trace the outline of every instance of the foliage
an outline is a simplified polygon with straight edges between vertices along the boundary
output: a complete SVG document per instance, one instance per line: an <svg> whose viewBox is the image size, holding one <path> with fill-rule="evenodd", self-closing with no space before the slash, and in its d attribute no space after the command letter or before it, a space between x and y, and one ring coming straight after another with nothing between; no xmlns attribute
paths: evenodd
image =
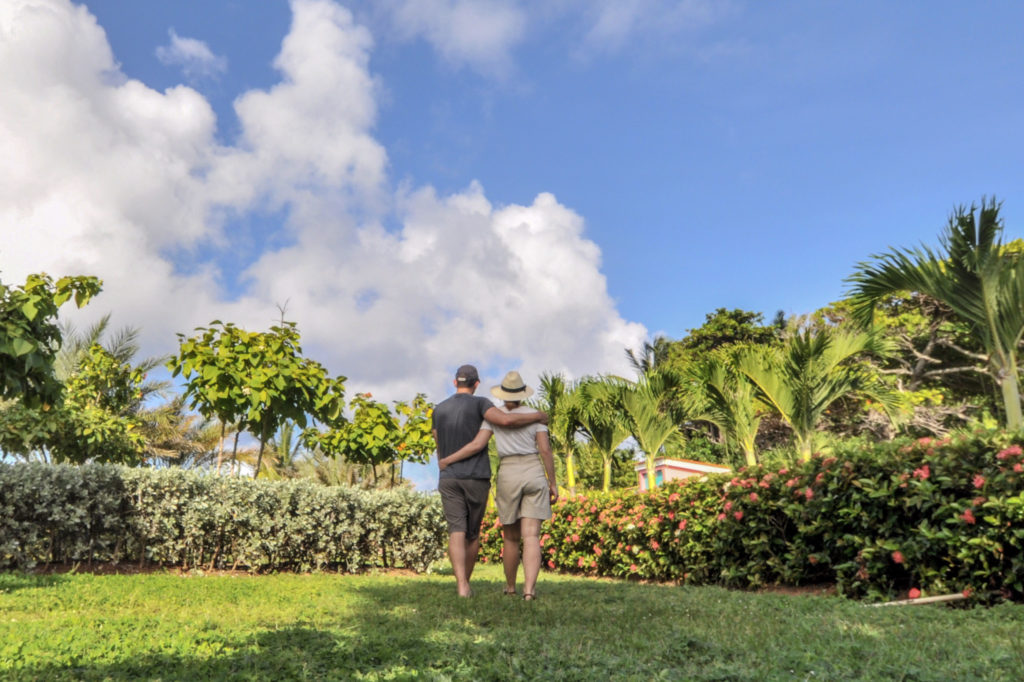
<svg viewBox="0 0 1024 682"><path fill-rule="evenodd" d="M581 381L577 389L578 406L576 416L580 429L587 439L590 450L601 458L602 466L601 489L606 492L611 489L613 465L616 453L625 440L631 435L629 423L626 419L622 409L622 397L626 387L626 383L609 378L589 378Z"/></svg>
<svg viewBox="0 0 1024 682"><path fill-rule="evenodd" d="M757 465L757 459L755 442L762 416L755 401L755 388L737 369L735 360L732 355L720 351L709 355L702 361L690 364L684 378L688 388L683 401L684 409L693 420L709 422L719 429L727 445L742 454L747 466Z"/></svg>
<svg viewBox="0 0 1024 682"><path fill-rule="evenodd" d="M666 406L679 383L679 377L671 372L655 372L640 377L637 382L628 386L621 394L621 402L628 427L646 459L646 473L649 486L653 489L657 484L654 474L654 461L665 445L681 438L681 431L674 418Z"/></svg>
<svg viewBox="0 0 1024 682"><path fill-rule="evenodd" d="M332 568L352 572L375 566L400 566L421 571L442 556L446 536L439 498L399 489L392 491L366 491L341 487L329 488L306 481L264 482L240 478L208 476L175 468L159 470L122 468L108 465L60 466L33 464L0 465L0 566L29 568L37 563L84 561L128 561L189 567L310 570Z"/></svg>
<svg viewBox="0 0 1024 682"><path fill-rule="evenodd" d="M837 450L834 455L779 469L752 467L732 477L725 475L669 483L651 492L613 492L566 498L557 503L554 517L542 527L543 558L547 568L584 574L753 587L775 584L795 585L834 581L843 595L889 598L915 588L928 595L966 590L978 599L1024 599L1024 452L1019 438L997 431L963 434L940 442L928 439L879 444L857 450ZM500 527L491 512L484 521L481 555L494 562L501 556Z"/></svg>
<svg viewBox="0 0 1024 682"><path fill-rule="evenodd" d="M61 401L62 386L54 375L54 363L63 338L57 323L58 309L72 297L79 309L101 290L101 281L93 277L62 277L55 282L46 274L28 275L24 286L13 286L0 283L0 399L17 398L27 407L32 408L56 405Z"/></svg>
<svg viewBox="0 0 1024 682"><path fill-rule="evenodd" d="M899 398L862 364L853 361L862 354L884 355L890 352L888 344L875 333L823 329L816 331L808 330L790 337L782 348L750 351L738 358L737 369L754 385L757 397L780 415L793 429L800 458L806 462L814 450L815 432L825 412L840 399L853 395L869 397L888 414L894 414L900 407Z"/></svg>
<svg viewBox="0 0 1024 682"><path fill-rule="evenodd" d="M135 416L142 398L142 378L139 371L120 361L102 346L92 345L79 359L77 366L65 382L64 399L60 406L47 410L30 408L19 401L6 406L0 412L0 445L5 451L18 453L25 456L34 451L44 451L56 462L104 462L139 463L145 448L145 440L140 431L141 422Z"/></svg>
<svg viewBox="0 0 1024 682"><path fill-rule="evenodd" d="M350 404L354 414L350 420L335 420L325 432L311 427L302 434L306 447L333 457L341 457L352 463L370 466L376 485L377 466L403 461L425 463L436 448L431 431L431 407L423 394L418 394L411 403L396 402L394 414L386 404L373 400L370 393L356 394Z"/></svg>
<svg viewBox="0 0 1024 682"><path fill-rule="evenodd" d="M550 443L555 458L561 458L565 471L564 485L571 491L575 492L577 475L576 459L580 445L578 437L580 426L578 417L579 409L579 401L576 382L569 381L561 374L553 374L543 373L540 378L537 402L537 408L549 414L550 420L548 427Z"/></svg>
<svg viewBox="0 0 1024 682"><path fill-rule="evenodd" d="M1018 348L1024 335L1024 260L1017 251L1004 248L1000 237L1004 225L999 216L1001 205L994 198L989 202L983 198L980 206L958 207L951 216L940 240L941 248L894 249L874 257L871 262L860 263L848 280L851 285L850 298L855 316L864 324L869 323L876 303L884 297L898 291L911 291L923 293L947 305L957 317L969 324L973 334L984 348L991 377L1000 388L1008 427L1016 430L1022 426L1018 370Z"/></svg>
<svg viewBox="0 0 1024 682"><path fill-rule="evenodd" d="M238 423L253 434L261 443L253 477L259 476L264 445L286 419L306 428L308 416L322 422L337 420L341 411L344 377L329 378L323 366L302 356L299 333L294 323L285 321L264 333L247 332L229 323L214 321L209 328L198 328L199 335L188 338L179 333L179 353L167 363L173 377L180 374L186 379L185 395L204 417L219 419L223 424Z"/></svg>

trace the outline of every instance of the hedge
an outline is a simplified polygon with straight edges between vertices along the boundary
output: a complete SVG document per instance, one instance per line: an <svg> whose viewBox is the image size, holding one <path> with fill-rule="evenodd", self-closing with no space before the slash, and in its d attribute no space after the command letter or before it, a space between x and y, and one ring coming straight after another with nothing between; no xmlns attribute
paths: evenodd
<svg viewBox="0 0 1024 682"><path fill-rule="evenodd" d="M137 469L108 465L72 465L0 464L0 567L25 569L43 563L131 561L189 568L244 568L252 570L339 570L354 572L370 567L405 567L421 572L444 555L447 536L438 497L404 490L374 491L322 486L300 480L273 482L215 476L178 469Z"/></svg>
<svg viewBox="0 0 1024 682"><path fill-rule="evenodd" d="M624 491L606 494L588 494L560 500L542 531L542 555L547 569L584 574L743 587L835 583L841 595L885 600L899 594L941 594L962 591L977 598L1021 600L1024 594L1024 458L1021 438L998 432L975 432L941 440L924 439L847 449L786 469L749 468L738 473L670 483L651 492ZM485 518L481 554L485 561L501 560L500 525L492 512Z"/></svg>

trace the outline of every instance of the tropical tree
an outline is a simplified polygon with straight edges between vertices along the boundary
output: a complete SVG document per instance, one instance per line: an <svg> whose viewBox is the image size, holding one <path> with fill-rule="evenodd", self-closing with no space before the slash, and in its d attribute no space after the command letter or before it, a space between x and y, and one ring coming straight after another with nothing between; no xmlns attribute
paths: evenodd
<svg viewBox="0 0 1024 682"><path fill-rule="evenodd" d="M566 486L571 494L575 494L577 480L576 461L579 445L577 436L580 429L578 417L579 407L579 399L576 393L578 384L568 380L560 373L553 374L543 373L540 377L537 404L538 409L548 413L550 417L548 427L550 443L554 454L562 456L566 471Z"/></svg>
<svg viewBox="0 0 1024 682"><path fill-rule="evenodd" d="M395 486L400 461L425 462L436 448L431 431L431 407L422 394L416 396L411 403L395 402L395 413L384 403L374 400L369 392L356 395L351 402L352 419L339 418L329 423L326 431L308 428L303 435L303 441L308 449L331 456L342 458L350 463L368 468L372 474L374 487L378 485L378 467L391 464L390 486Z"/></svg>
<svg viewBox="0 0 1024 682"><path fill-rule="evenodd" d="M946 304L956 316L968 323L985 350L990 375L1000 390L1008 428L1016 430L1022 427L1022 417L1018 371L1018 348L1024 333L1024 262L1019 253L1005 248L1000 238L1004 226L999 214L1001 203L983 198L980 206L956 207L940 239L941 248L893 249L857 266L857 271L846 280L851 284L850 297L856 319L865 325L870 324L875 306L884 296L900 291L920 292Z"/></svg>
<svg viewBox="0 0 1024 682"><path fill-rule="evenodd" d="M669 338L659 334L652 342L645 341L641 350L625 349L626 358L637 373L641 375L650 373L661 367L669 359L673 343Z"/></svg>
<svg viewBox="0 0 1024 682"><path fill-rule="evenodd" d="M679 386L678 376L670 372L654 372L641 376L636 383L628 385L621 395L621 402L630 432L645 455L648 488L652 490L657 487L653 461L668 443L683 438L680 429L668 406L674 392Z"/></svg>
<svg viewBox="0 0 1024 682"><path fill-rule="evenodd" d="M24 285L12 286L0 283L0 399L18 399L22 405L30 408L51 406L60 402L63 388L55 375L54 364L62 342L62 335L57 322L58 309L72 297L79 309L101 290L101 281L94 277L62 277L55 282L47 274L33 274L28 276Z"/></svg>
<svg viewBox="0 0 1024 682"><path fill-rule="evenodd" d="M870 398L889 414L894 414L900 406L899 396L880 381L865 364L855 361L865 353L884 355L891 352L891 345L876 334L869 332L853 332L834 329L823 329L816 331L806 330L788 338L781 349L763 348L744 352L738 357L737 368L753 385L758 399L772 407L793 430L798 454L803 461L809 460L814 450L816 429L827 409L841 399L856 394Z"/></svg>
<svg viewBox="0 0 1024 682"><path fill-rule="evenodd" d="M590 448L601 457L602 465L602 490L607 492L611 488L612 467L617 449L631 434L630 425L622 411L622 396L626 388L626 383L614 378L589 378L581 381L576 391L578 403L576 418L579 426L589 441Z"/></svg>
<svg viewBox="0 0 1024 682"><path fill-rule="evenodd" d="M730 354L718 352L690 365L684 380L688 387L684 400L684 408L692 420L709 422L718 428L728 446L742 452L747 467L757 465L757 458L755 441L761 421L753 385L736 368L735 361Z"/></svg>
<svg viewBox="0 0 1024 682"><path fill-rule="evenodd" d="M253 477L259 476L266 443L287 419L306 429L310 418L325 423L337 419L341 412L344 377L329 378L323 365L302 356L299 333L294 323L285 321L263 333L248 332L228 323L214 321L209 328L197 328L198 336L187 338L179 334L179 353L167 363L173 377L181 374L186 380L185 395L204 417L219 419L223 425L236 422L259 440L259 447Z"/></svg>

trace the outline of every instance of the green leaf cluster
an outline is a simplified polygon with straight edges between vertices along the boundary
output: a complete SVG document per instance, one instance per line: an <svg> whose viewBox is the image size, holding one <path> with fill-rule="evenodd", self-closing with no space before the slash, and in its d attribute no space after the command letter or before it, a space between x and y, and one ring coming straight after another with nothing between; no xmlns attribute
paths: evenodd
<svg viewBox="0 0 1024 682"><path fill-rule="evenodd" d="M72 297L80 308L101 290L101 281L94 277L62 277L55 282L46 273L29 275L24 285L16 286L0 283L0 399L17 398L30 408L60 403L62 388L54 373L54 361L61 344L62 336L57 320L58 309Z"/></svg>

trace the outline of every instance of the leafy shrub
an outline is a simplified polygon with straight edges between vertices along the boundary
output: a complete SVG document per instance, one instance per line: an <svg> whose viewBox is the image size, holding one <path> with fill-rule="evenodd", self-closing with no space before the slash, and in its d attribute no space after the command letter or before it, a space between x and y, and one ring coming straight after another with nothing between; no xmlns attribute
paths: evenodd
<svg viewBox="0 0 1024 682"><path fill-rule="evenodd" d="M303 570L336 569L354 572L372 566L404 566L421 572L443 555L447 537L438 498L404 490L374 491L319 486L303 480L271 482L213 476L177 469L136 469L104 465L68 466L17 464L0 466L0 567L26 568L41 562L100 561L136 561L195 568L248 568L254 570Z"/></svg>
<svg viewBox="0 0 1024 682"><path fill-rule="evenodd" d="M975 432L939 441L930 439L879 444L866 448L838 448L832 456L814 458L808 463L781 469L758 467L728 475L670 483L654 491L585 495L559 501L542 531L542 561L549 570L746 587L834 582L844 595L879 599L912 589L935 594L957 591L1024 598L1024 453L1020 438L997 432ZM500 524L491 512L484 523L482 554L489 561L501 560Z"/></svg>

